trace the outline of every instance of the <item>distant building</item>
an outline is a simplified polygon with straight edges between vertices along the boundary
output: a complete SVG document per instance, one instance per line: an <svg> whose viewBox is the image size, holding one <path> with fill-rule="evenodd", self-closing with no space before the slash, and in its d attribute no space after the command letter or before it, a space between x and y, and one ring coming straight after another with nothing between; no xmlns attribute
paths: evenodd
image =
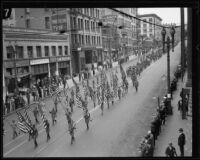
<svg viewBox="0 0 200 160"><path fill-rule="evenodd" d="M145 14L141 15L138 15L138 19L139 18L147 22L151 22L150 23L146 23L142 21L139 21L138 28L139 28L138 32L139 30L139 35L141 35L148 38L149 40L150 38L153 42L153 40L157 40L158 41L162 39L161 32L162 28L158 26L152 25L155 24L161 25L162 20L158 15L154 14ZM153 24L150 24L151 23Z"/></svg>
<svg viewBox="0 0 200 160"><path fill-rule="evenodd" d="M35 83L37 79L42 79L45 77L49 77L55 75L59 73L62 75L71 75L71 59L70 52L69 35L59 35L56 33L50 32L47 30L43 30L29 29L9 27L3 27L3 33L4 37L3 42L3 60L5 83L9 92L13 92L13 85L15 77L17 77L18 81L20 87L29 87L31 82ZM15 75L15 68L16 66L17 75Z"/></svg>
<svg viewBox="0 0 200 160"><path fill-rule="evenodd" d="M102 11L102 21L106 27L103 27L102 30L104 53L105 59L111 56L112 61L116 61L120 59L120 58L124 58L128 56L129 55L133 54L133 46L136 45L137 38L136 33L136 19L132 17L131 16L132 16L136 17L137 15L137 8L115 8L115 10L107 8L103 8ZM131 15L129 16L128 16L122 13L125 13L129 15Z"/></svg>

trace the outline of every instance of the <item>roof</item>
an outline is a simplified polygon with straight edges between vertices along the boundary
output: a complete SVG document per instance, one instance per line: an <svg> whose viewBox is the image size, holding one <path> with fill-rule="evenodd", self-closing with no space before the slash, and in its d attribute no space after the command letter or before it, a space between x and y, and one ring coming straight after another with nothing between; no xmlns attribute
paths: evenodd
<svg viewBox="0 0 200 160"><path fill-rule="evenodd" d="M161 21L163 20L157 15L155 14L141 14L143 15L138 15L138 18L143 17L155 17Z"/></svg>

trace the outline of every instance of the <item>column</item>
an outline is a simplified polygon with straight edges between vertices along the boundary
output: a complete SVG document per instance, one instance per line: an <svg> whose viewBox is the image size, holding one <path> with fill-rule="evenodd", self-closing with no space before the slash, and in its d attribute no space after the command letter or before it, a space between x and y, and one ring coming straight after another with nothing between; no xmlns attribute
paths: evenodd
<svg viewBox="0 0 200 160"><path fill-rule="evenodd" d="M58 66L58 62L56 62L56 68L55 75L59 76L57 75L59 75Z"/></svg>
<svg viewBox="0 0 200 160"><path fill-rule="evenodd" d="M50 78L51 77L50 68L50 63L48 63L48 77Z"/></svg>

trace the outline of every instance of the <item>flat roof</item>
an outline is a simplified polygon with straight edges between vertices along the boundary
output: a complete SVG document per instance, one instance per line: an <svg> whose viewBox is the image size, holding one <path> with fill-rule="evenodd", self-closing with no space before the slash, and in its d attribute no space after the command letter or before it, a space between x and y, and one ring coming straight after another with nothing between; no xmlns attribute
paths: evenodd
<svg viewBox="0 0 200 160"><path fill-rule="evenodd" d="M163 20L156 14L152 14L154 13L150 14L146 14L138 15L139 19L141 17L155 17L161 21Z"/></svg>

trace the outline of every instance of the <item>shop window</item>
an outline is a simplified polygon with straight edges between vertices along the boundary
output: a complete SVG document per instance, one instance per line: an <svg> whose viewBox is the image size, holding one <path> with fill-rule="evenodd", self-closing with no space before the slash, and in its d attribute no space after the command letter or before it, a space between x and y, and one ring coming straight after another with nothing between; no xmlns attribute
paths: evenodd
<svg viewBox="0 0 200 160"><path fill-rule="evenodd" d="M68 55L68 46L64 46L65 50L65 55Z"/></svg>
<svg viewBox="0 0 200 160"><path fill-rule="evenodd" d="M41 46L36 46L37 57L42 57Z"/></svg>
<svg viewBox="0 0 200 160"><path fill-rule="evenodd" d="M56 46L52 46L52 56L56 56Z"/></svg>
<svg viewBox="0 0 200 160"><path fill-rule="evenodd" d="M33 47L32 46L28 46L27 48L28 56L29 58L33 58Z"/></svg>
<svg viewBox="0 0 200 160"><path fill-rule="evenodd" d="M62 52L62 46L58 46L59 54L59 55L63 55Z"/></svg>
<svg viewBox="0 0 200 160"><path fill-rule="evenodd" d="M44 46L45 54L46 57L49 56L49 46Z"/></svg>
<svg viewBox="0 0 200 160"><path fill-rule="evenodd" d="M17 54L17 58L21 59L24 58L24 52L23 54L24 50L23 52L23 46L17 46L16 49Z"/></svg>

